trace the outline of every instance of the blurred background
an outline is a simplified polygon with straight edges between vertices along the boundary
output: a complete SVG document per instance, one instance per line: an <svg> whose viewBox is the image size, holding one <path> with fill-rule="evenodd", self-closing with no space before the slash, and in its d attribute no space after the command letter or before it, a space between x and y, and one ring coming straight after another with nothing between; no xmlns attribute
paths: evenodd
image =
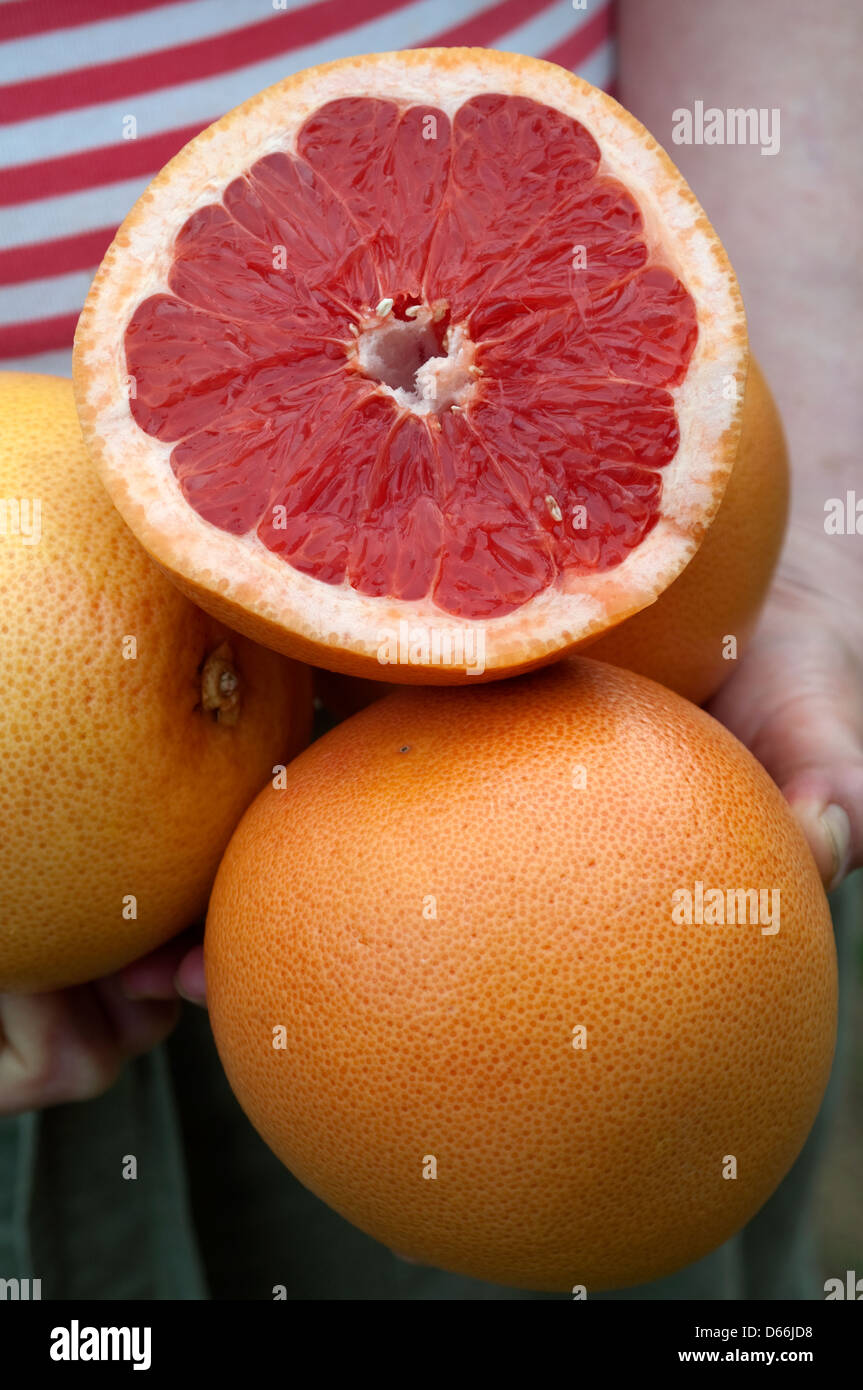
<svg viewBox="0 0 863 1390"><path fill-rule="evenodd" d="M847 1055L842 1060L839 1087L830 1138L818 1182L816 1207L819 1238L819 1255L824 1278L842 1277L847 1270L855 1270L858 1278L863 1277L863 1132L863 934L858 925L853 953L854 971L842 984L848 995L850 1019Z"/></svg>

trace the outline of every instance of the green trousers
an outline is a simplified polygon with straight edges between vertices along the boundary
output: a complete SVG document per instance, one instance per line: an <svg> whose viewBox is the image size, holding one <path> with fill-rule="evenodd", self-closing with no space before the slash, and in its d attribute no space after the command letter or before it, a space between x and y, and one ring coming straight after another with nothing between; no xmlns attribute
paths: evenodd
<svg viewBox="0 0 863 1390"><path fill-rule="evenodd" d="M290 1299L532 1300L567 1296L523 1293L407 1263L345 1222L294 1180L253 1131L230 1092L216 1054L205 1013L187 1005L180 1025L166 1044L128 1065L112 1090L96 1100L0 1120L0 1278L41 1279L42 1299L272 1299L274 1287L284 1286ZM594 1297L613 1299L807 1299L825 1296L816 1265L811 1214L813 1185L844 1062L848 999L858 962L847 960L861 916L861 878L858 873L831 899L840 955L840 1046L824 1105L801 1156L774 1195L742 1232L696 1265L649 1286ZM138 1162L136 1179L127 1178L130 1156Z"/></svg>

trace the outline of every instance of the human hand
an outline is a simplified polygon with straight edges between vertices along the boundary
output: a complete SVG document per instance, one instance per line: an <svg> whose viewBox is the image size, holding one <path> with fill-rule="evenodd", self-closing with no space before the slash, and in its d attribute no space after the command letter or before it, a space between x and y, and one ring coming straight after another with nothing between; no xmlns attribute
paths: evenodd
<svg viewBox="0 0 863 1390"><path fill-rule="evenodd" d="M126 1061L153 1048L167 1037L179 1018L181 997L200 1004L204 1000L203 955L199 931L182 935L115 974L82 986L35 995L0 995L0 1115L9 1115L62 1103L90 1099L105 1092L114 1083Z"/></svg>
<svg viewBox="0 0 863 1390"><path fill-rule="evenodd" d="M792 548L768 600L759 629L737 672L723 686L707 709L747 745L783 791L804 830L826 888L833 888L852 870L863 865L863 622L854 600L863 590L860 569L810 537L805 547Z"/></svg>

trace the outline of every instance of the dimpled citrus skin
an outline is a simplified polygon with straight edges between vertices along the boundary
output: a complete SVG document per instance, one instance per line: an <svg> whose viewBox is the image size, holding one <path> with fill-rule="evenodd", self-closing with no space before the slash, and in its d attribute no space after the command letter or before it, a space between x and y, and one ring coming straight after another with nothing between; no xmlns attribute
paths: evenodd
<svg viewBox="0 0 863 1390"><path fill-rule="evenodd" d="M87 458L75 413L71 383L57 378L0 373L0 498L41 502L41 538L31 546L18 534L0 534L0 685L3 709L0 725L0 990L29 993L74 984L111 972L156 946L203 914L219 858L238 819L275 765L308 741L311 698L307 671L230 633L186 600L147 557L112 506ZM226 640L241 682L239 720L231 728L201 709L201 664ZM137 898L137 920L124 919L124 896ZM129 636L137 640L137 659L124 660L123 643Z"/></svg>
<svg viewBox="0 0 863 1390"><path fill-rule="evenodd" d="M494 688L400 691L345 722L291 764L285 789L266 788L247 811L225 854L211 898L205 948L211 1019L231 1087L256 1128L299 1179L344 1216L401 1254L479 1278L533 1289L616 1288L660 1277L702 1256L738 1229L768 1197L795 1158L813 1121L828 1077L835 1037L836 961L828 907L811 854L778 790L746 750L711 717L651 681L583 658ZM698 881L711 888L780 888L781 930L770 936L757 925L673 925L672 892ZM726 1154L737 1158L737 1179L722 1177ZM576 1027L587 1028L586 1049L572 1047ZM437 1162L437 1177L422 1177L429 1156Z"/></svg>

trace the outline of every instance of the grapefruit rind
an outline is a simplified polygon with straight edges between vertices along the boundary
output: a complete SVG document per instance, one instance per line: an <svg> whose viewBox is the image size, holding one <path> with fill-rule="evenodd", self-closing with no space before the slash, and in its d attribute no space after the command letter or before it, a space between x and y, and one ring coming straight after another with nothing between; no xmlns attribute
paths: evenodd
<svg viewBox="0 0 863 1390"><path fill-rule="evenodd" d="M237 828L210 900L205 947L210 1018L231 1087L253 1123L298 1180L382 1244L436 1268L524 1288L597 1290L637 1285L686 1267L730 1237L762 1206L799 1153L825 1092L835 1043L837 971L829 908L811 852L787 802L751 753L710 716L649 680L579 657L537 677L475 691L399 691L342 724L291 763L286 790L265 789ZM679 890L764 888L781 917L675 915ZM270 1023L292 1021L284 1050L268 1046ZM420 1181L421 1154L438 1156L438 1180ZM738 1158L738 1180L725 1181L721 1162L730 1149ZM432 893L433 915L420 910L422 892Z"/></svg>
<svg viewBox="0 0 863 1390"><path fill-rule="evenodd" d="M190 142L153 181L124 221L96 276L76 332L74 378L84 437L111 498L146 549L201 606L263 643L313 664L401 683L460 683L512 674L547 663L653 602L691 560L720 503L738 446L748 354L745 314L735 274L706 216L669 157L633 116L606 94L554 64L486 49L429 49L347 58L296 74L233 110ZM124 330L138 305L152 294L168 293L174 236L194 211L219 198L227 184L260 158L277 150L295 151L297 134L307 117L326 102L352 95L435 103L450 115L466 100L490 91L529 96L581 122L602 148L601 171L622 180L641 205L648 245L686 286L697 307L699 337L684 382L672 389L680 434L678 453L663 471L662 514L643 542L615 568L592 576L570 574L505 616L476 622L444 613L430 597L409 602L360 594L347 583L332 586L302 573L268 550L255 533L232 535L203 520L185 501L170 463L171 447L139 429L130 412ZM380 665L380 647L406 621L413 630L459 632L468 640L482 630L485 652L482 671L471 676L469 663Z"/></svg>

